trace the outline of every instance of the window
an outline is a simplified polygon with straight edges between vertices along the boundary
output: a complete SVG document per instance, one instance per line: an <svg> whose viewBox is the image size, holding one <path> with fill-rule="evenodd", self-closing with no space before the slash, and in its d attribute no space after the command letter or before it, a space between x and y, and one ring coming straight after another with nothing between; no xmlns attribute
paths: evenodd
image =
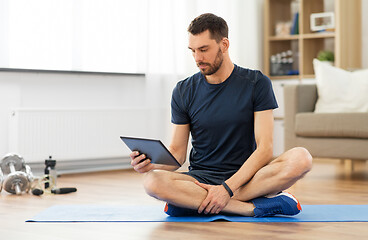
<svg viewBox="0 0 368 240"><path fill-rule="evenodd" d="M123 1L115 0L9 0L2 3L6 7L0 19L4 22L0 29L6 39L1 42L5 45L0 49L3 53L0 57L0 67L7 68L89 71L110 72L141 73L145 71L146 65L145 57L146 51L146 30L147 16L145 12L146 0Z"/></svg>
<svg viewBox="0 0 368 240"><path fill-rule="evenodd" d="M230 30L229 36L231 44L230 51L233 61L237 64L252 68L258 68L261 61L260 53L262 46L259 40L261 36L260 24L262 1L256 0L231 0L227 1L219 0L31 0L0 0L0 68L10 68L79 71L133 73L176 74L188 74L198 70L187 48L188 41L186 29L193 18L205 12L212 12L224 18L228 23Z"/></svg>

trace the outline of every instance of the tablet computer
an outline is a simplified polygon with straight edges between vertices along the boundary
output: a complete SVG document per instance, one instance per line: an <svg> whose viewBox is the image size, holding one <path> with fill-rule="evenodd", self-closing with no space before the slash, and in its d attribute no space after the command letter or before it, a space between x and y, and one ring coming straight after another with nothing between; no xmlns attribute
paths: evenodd
<svg viewBox="0 0 368 240"><path fill-rule="evenodd" d="M180 167L181 165L180 164L175 158L168 150L160 140L140 138L120 136L121 139L127 146L131 151L138 151L142 154L145 154L147 158L151 159L151 163L156 164L162 164L176 166Z"/></svg>

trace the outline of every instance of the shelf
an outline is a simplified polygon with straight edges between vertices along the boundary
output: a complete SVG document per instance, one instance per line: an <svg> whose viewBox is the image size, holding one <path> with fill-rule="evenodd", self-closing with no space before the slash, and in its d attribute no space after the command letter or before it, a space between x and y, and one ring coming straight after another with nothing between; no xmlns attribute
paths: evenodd
<svg viewBox="0 0 368 240"><path fill-rule="evenodd" d="M315 77L315 75L313 74L304 74L306 75L302 75L301 78L304 79L310 79L308 78L314 79Z"/></svg>
<svg viewBox="0 0 368 240"><path fill-rule="evenodd" d="M284 75L280 76L270 76L270 79L273 80L287 80L292 79L296 80L294 79L299 79L299 75Z"/></svg>
<svg viewBox="0 0 368 240"><path fill-rule="evenodd" d="M331 38L335 37L335 32L325 32L321 33L314 33L302 34L301 37L303 39L310 39L327 38Z"/></svg>
<svg viewBox="0 0 368 240"><path fill-rule="evenodd" d="M306 74L302 75L291 75L275 76L270 76L270 79L273 80L290 80L307 79L314 79L315 77L315 75L313 74Z"/></svg>
<svg viewBox="0 0 368 240"><path fill-rule="evenodd" d="M295 40L299 39L299 35L286 35L284 36L270 36L269 39L271 41L276 41L291 40Z"/></svg>
<svg viewBox="0 0 368 240"><path fill-rule="evenodd" d="M335 32L325 32L321 33L311 33L296 35L275 36L269 36L269 41L280 41L291 40L306 39L310 39L329 38L334 38L335 36Z"/></svg>

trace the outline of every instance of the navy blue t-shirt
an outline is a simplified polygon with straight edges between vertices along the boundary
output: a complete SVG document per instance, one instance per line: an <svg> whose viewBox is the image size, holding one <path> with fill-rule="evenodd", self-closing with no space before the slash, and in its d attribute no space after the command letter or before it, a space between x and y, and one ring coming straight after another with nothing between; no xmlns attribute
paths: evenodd
<svg viewBox="0 0 368 240"><path fill-rule="evenodd" d="M177 124L190 124L190 128L192 139L192 148L190 154L190 170L206 170L220 173L230 172L235 173L254 151L256 147L254 132L254 112L277 108L278 106L273 91L270 79L258 71L247 69L234 65L234 69L229 78L219 84L212 84L208 83L203 75L199 72L188 78L177 83L173 91L171 104L172 114L172 123Z"/></svg>

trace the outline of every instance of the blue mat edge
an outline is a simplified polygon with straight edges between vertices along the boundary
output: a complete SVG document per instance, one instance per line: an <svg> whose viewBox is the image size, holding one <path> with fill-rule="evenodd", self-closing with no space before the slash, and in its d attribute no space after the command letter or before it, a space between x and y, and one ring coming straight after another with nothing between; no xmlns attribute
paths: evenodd
<svg viewBox="0 0 368 240"><path fill-rule="evenodd" d="M280 216L260 218L249 217L235 216L219 215L213 216L177 217L173 217L167 216L161 219L157 220L98 220L47 220L36 220L37 215L32 219L26 220L25 222L55 223L59 223L88 222L211 222L216 221L239 222L298 222L368 222L368 217L365 219L355 219L351 220L348 216L347 219L315 220L304 220L299 217L305 215L305 211L302 211L302 213L298 215L294 216ZM361 207L368 212L368 205L303 205L304 208L315 207L328 207L326 208L340 207L357 208ZM103 205L81 205L84 206L98 206L102 207ZM52 207L62 206L69 206L67 205L55 205ZM51 207L44 210L45 211L51 208ZM77 206L75 205L69 205L72 206Z"/></svg>

